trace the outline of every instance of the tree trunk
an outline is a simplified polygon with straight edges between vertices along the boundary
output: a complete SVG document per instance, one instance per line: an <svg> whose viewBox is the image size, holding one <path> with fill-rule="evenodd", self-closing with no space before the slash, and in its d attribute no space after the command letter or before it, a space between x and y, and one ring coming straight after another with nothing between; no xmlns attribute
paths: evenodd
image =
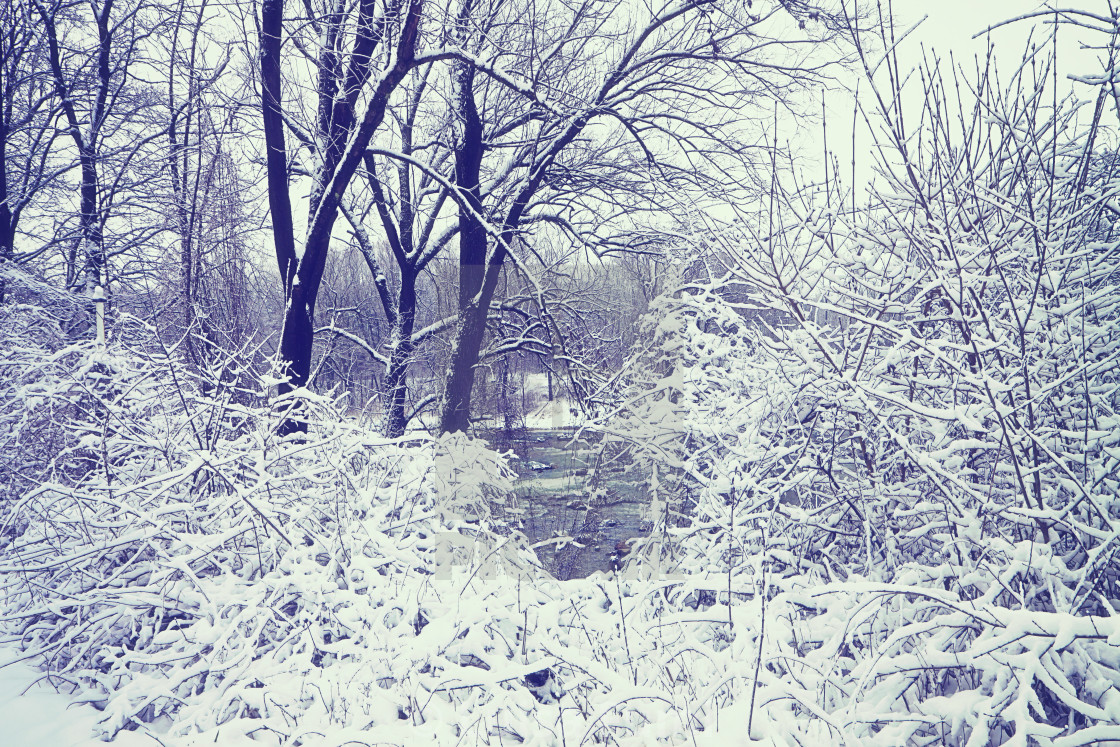
<svg viewBox="0 0 1120 747"><path fill-rule="evenodd" d="M14 257L14 222L10 204L11 197L8 190L7 153L8 128L5 121L0 120L0 272L7 269ZM0 273L0 304L4 304L6 289L6 281ZM0 70L0 90L3 90L3 83L2 70Z"/></svg>
<svg viewBox="0 0 1120 747"><path fill-rule="evenodd" d="M483 150L483 131L473 93L474 71L468 64L461 63L456 66L458 114L463 127L455 156L455 178L466 204L459 204L459 318L446 380L441 412L440 432L466 431L470 423L470 405L476 367L484 333L490 297L485 297L487 234L480 218L482 214L479 179Z"/></svg>
<svg viewBox="0 0 1120 747"><path fill-rule="evenodd" d="M441 408L440 433L466 431L470 424L470 405L474 382L474 371L479 361L489 310L497 285L505 255L504 247L498 246L494 250L486 269L483 285L475 299L460 314L446 378L444 397Z"/></svg>
<svg viewBox="0 0 1120 747"><path fill-rule="evenodd" d="M37 6L47 33L48 59L56 94L59 98L68 131L78 153L80 169L80 213L79 217L80 243L83 259L77 259L67 270L67 281L71 288L83 288L89 294L96 287L105 283L103 277L105 261L100 216L96 145L111 77L109 54L112 46L111 28L108 17L112 7L111 1L94 8L98 29L97 95L88 130L84 129L71 97L71 92L63 68L55 19L42 4ZM76 266L76 261L83 261L81 271Z"/></svg>
<svg viewBox="0 0 1120 747"><path fill-rule="evenodd" d="M386 390L388 394L388 404L383 425L383 432L387 437L394 438L403 435L408 419L405 410L408 390L407 381L408 370L415 347L412 336L414 331L416 302L415 273L412 267L402 267L400 292L399 290L396 320L392 334L390 357L386 380Z"/></svg>
<svg viewBox="0 0 1120 747"><path fill-rule="evenodd" d="M281 394L286 393L307 384L310 374L313 330L311 313L305 301L302 287L298 283L293 287L285 313L283 333L281 337L280 348L281 359L287 363L286 370L291 377L286 386L282 385Z"/></svg>
<svg viewBox="0 0 1120 747"><path fill-rule="evenodd" d="M485 315L465 313L461 316L452 347L452 352L447 374L441 414L440 429L441 433L466 431L470 424L470 404L474 381L474 368L477 361L483 336Z"/></svg>
<svg viewBox="0 0 1120 747"><path fill-rule="evenodd" d="M75 284L83 288L88 293L92 293L95 287L104 285L105 258L98 206L98 181L95 156L84 148L80 156L81 169L80 206L80 224L84 250L84 264L82 272L84 280L75 277Z"/></svg>
<svg viewBox="0 0 1120 747"><path fill-rule="evenodd" d="M423 0L409 0L396 35L395 65L379 78L360 123L354 109L362 89L370 76L370 64L377 46L385 38L390 17L377 18L375 3L364 0L359 5L358 29L348 69L343 74L331 50L324 50L320 94L320 137L327 146L311 203L307 237L302 255L297 258L294 245L281 100L281 59L284 0L264 0L262 5L260 46L262 109L267 151L268 194L273 220L275 250L286 297L285 321L280 343L280 356L287 381L278 387L281 396L309 383L312 356L314 308L328 253L333 226L337 218L343 196L373 136L383 120L389 98L413 64ZM306 431L307 423L294 412L279 428L281 435ZM341 89L337 87L338 74L346 77ZM346 92L345 98L333 95L338 89ZM393 4L394 12L405 6Z"/></svg>

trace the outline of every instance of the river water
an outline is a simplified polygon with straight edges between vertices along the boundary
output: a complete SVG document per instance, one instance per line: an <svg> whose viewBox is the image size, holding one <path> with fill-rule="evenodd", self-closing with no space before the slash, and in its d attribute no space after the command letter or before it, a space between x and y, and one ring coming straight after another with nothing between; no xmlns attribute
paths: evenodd
<svg viewBox="0 0 1120 747"><path fill-rule="evenodd" d="M537 555L548 570L560 579L585 577L597 571L609 571L620 544L646 534L643 511L646 503L643 482L634 467L621 458L604 458L590 436L572 444L573 430L526 429L514 435L490 433L490 439L498 448L511 450L519 457L514 463L520 475L515 487L524 513L522 528L533 544L567 536L571 541L545 544L537 548Z"/></svg>

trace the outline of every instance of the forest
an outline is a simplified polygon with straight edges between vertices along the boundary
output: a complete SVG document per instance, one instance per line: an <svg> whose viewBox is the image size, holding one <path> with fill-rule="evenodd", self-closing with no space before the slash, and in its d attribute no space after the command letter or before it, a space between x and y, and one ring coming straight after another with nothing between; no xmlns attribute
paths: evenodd
<svg viewBox="0 0 1120 747"><path fill-rule="evenodd" d="M919 3L838 0L329 0L0 0L0 674L20 671L25 691L58 693L58 713L25 709L28 722L74 721L87 743L186 745L1083 745L1120 744L1120 10L1107 3L1028 3L977 35L986 52L966 60L925 46ZM9 722L0 742L59 745Z"/></svg>

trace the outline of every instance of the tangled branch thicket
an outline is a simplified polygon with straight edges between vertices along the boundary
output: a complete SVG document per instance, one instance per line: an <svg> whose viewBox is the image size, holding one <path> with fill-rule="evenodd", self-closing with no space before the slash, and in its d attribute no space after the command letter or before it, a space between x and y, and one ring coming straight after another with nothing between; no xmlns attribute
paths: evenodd
<svg viewBox="0 0 1120 747"><path fill-rule="evenodd" d="M541 571L520 533L508 458L467 437L382 439L365 432L332 399L302 390L264 406L266 382L231 375L238 357L215 357L193 374L138 321L106 349L70 341L63 329L76 311L26 278L6 274L18 302L0 306L0 491L0 624L11 652L40 664L50 681L101 708L104 736L130 728L174 738L313 743L725 744L730 736L786 744L1091 744L1120 739L1120 290L1116 156L1099 145L1099 106L1089 127L1076 123L1077 108L1048 94L1045 62L1029 56L1009 83L925 73L923 115L911 130L898 118L899 77L873 94L882 128L879 186L859 209L833 179L827 188L799 185L774 165L771 210L761 223L696 235L675 291L654 301L625 375L595 424L611 448L628 448L648 475L654 533L635 550L626 572L559 583ZM297 397L309 431L294 441L275 434Z"/></svg>
<svg viewBox="0 0 1120 747"><path fill-rule="evenodd" d="M775 223L704 237L705 268L660 302L647 333L654 341L624 393L625 404L598 425L635 450L659 478L661 531L644 552L708 578L707 594L691 597L696 605L733 601L765 577L769 600L756 703L772 714L783 709L798 736L861 744L1085 744L1120 738L1120 286L1115 153L1100 150L1097 123L1077 124L1078 107L1048 92L1049 63L1033 51L1001 89L990 70L971 81L925 70L921 81L927 96L917 129L903 126L896 74L885 91L873 90L882 127L878 185L860 210L835 181L824 187L789 187L774 174ZM782 681L779 691L762 694L768 676Z"/></svg>

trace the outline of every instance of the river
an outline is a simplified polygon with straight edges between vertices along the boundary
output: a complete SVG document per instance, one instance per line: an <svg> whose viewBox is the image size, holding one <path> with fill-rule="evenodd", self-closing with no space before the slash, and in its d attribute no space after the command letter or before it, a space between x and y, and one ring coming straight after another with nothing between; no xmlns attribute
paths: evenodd
<svg viewBox="0 0 1120 747"><path fill-rule="evenodd" d="M524 511L522 529L533 544L559 537L571 537L572 542L542 544L536 551L547 570L560 579L581 578L598 571L610 571L613 557L629 540L646 534L643 512L646 496L642 480L633 466L621 458L602 460L592 436L571 444L572 429L554 430L528 429L511 436L504 433L489 433L489 439L497 448L511 450L519 457L514 463L520 475L515 487Z"/></svg>

